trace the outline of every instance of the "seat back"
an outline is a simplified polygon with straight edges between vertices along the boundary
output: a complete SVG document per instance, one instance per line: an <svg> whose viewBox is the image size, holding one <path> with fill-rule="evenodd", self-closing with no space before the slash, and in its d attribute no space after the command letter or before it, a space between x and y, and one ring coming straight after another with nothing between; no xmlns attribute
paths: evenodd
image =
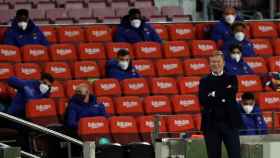
<svg viewBox="0 0 280 158"><path fill-rule="evenodd" d="M271 56L273 53L273 51L270 41L266 39L252 39L251 41L253 45L254 50L256 53L256 55L261 56Z"/></svg>
<svg viewBox="0 0 280 158"><path fill-rule="evenodd" d="M92 61L76 61L74 64L74 75L75 79L84 78L99 78L100 76L99 68L96 62Z"/></svg>
<svg viewBox="0 0 280 158"><path fill-rule="evenodd" d="M22 55L24 63L25 62L44 62L49 61L48 49L45 46L41 45L26 45L21 48L21 50L23 55Z"/></svg>
<svg viewBox="0 0 280 158"><path fill-rule="evenodd" d="M145 78L132 78L130 79L125 79L121 81L122 90L124 95L148 95L150 93L148 84Z"/></svg>
<svg viewBox="0 0 280 158"><path fill-rule="evenodd" d="M173 109L176 114L179 113L192 113L199 112L200 110L200 105L198 99L199 98L195 95L176 95L172 97L172 103Z"/></svg>
<svg viewBox="0 0 280 158"><path fill-rule="evenodd" d="M41 69L39 65L34 63L18 63L16 64L15 65L15 72L16 76L22 79L29 80L37 80L41 79Z"/></svg>
<svg viewBox="0 0 280 158"><path fill-rule="evenodd" d="M182 94L189 94L198 93L199 87L199 82L201 78L202 77L194 76L190 76L188 77L183 77L178 79L178 83L181 95Z"/></svg>
<svg viewBox="0 0 280 158"><path fill-rule="evenodd" d="M128 115L130 116L135 115L133 116L139 115L143 115L144 112L141 99L137 96L126 96L124 97L119 97L115 99L115 102L117 114L122 115Z"/></svg>
<svg viewBox="0 0 280 158"><path fill-rule="evenodd" d="M165 119L167 119L167 124L168 132L170 132L172 136L177 136L180 134L178 133L189 131L194 129L194 125L192 116L187 114L178 114L180 115L175 115L169 116Z"/></svg>
<svg viewBox="0 0 280 158"><path fill-rule="evenodd" d="M261 81L259 76L255 75L244 75L236 77L238 78L238 88L239 92L257 92L262 91L263 88L262 87Z"/></svg>
<svg viewBox="0 0 280 158"><path fill-rule="evenodd" d="M0 63L0 80L5 80L13 76L14 76L14 72L12 64L6 63Z"/></svg>
<svg viewBox="0 0 280 158"><path fill-rule="evenodd" d="M280 56L273 56L275 57L270 57L268 60L269 68L270 72L279 72L280 66Z"/></svg>
<svg viewBox="0 0 280 158"><path fill-rule="evenodd" d="M123 49L128 51L131 57L134 57L133 50L132 46L128 43L122 42L110 42L106 44L107 57L110 59L118 57L117 56L117 54L120 49Z"/></svg>
<svg viewBox="0 0 280 158"><path fill-rule="evenodd" d="M138 73L145 77L154 77L155 75L155 70L153 62L150 60L134 60L133 59L132 64L136 69Z"/></svg>
<svg viewBox="0 0 280 158"><path fill-rule="evenodd" d="M217 47L215 42L211 40L194 40L191 42L192 54L195 57L207 57L213 54L214 51L217 50Z"/></svg>
<svg viewBox="0 0 280 158"><path fill-rule="evenodd" d="M75 93L75 91L78 85L83 84L88 84L90 88L90 91L92 91L91 87L87 81L85 80L67 80L65 84L67 85L65 85L66 89L66 93L69 98L73 96Z"/></svg>
<svg viewBox="0 0 280 158"><path fill-rule="evenodd" d="M50 46L50 50L51 56L53 61L65 61L70 62L68 61L73 61L77 60L76 49L74 45L70 44L54 44Z"/></svg>
<svg viewBox="0 0 280 158"><path fill-rule="evenodd" d="M111 115L115 115L115 108L114 103L111 97L105 96L101 96L103 97L97 97L97 103L101 103L105 106L106 112L107 114Z"/></svg>
<svg viewBox="0 0 280 158"><path fill-rule="evenodd" d="M75 26L68 26L66 27L65 26L57 28L59 42L62 43L72 42L76 42L79 43L84 41L84 32L82 28Z"/></svg>
<svg viewBox="0 0 280 158"><path fill-rule="evenodd" d="M259 74L263 74L268 72L268 70L266 66L266 62L265 62L264 58L260 57L247 57L243 58L244 60L250 67L255 73Z"/></svg>
<svg viewBox="0 0 280 158"><path fill-rule="evenodd" d="M167 58L186 58L190 56L190 51L188 46L186 42L182 41L168 41L163 44L163 49L164 57Z"/></svg>
<svg viewBox="0 0 280 158"><path fill-rule="evenodd" d="M157 72L158 76L176 76L183 75L183 69L181 61L178 59L160 59L156 61L157 68Z"/></svg>
<svg viewBox="0 0 280 158"><path fill-rule="evenodd" d="M160 95L157 95L153 96L149 96L145 97L144 102L144 107L146 114L170 114L171 112L171 105L168 97L166 96Z"/></svg>
<svg viewBox="0 0 280 158"><path fill-rule="evenodd" d="M19 62L21 61L21 57L20 53L19 48L15 47L17 46L7 45L0 45L0 62Z"/></svg>
<svg viewBox="0 0 280 158"><path fill-rule="evenodd" d="M50 43L57 43L58 39L57 38L56 29L54 27L50 26L42 26L44 27L40 27L40 29L43 33L44 35Z"/></svg>
<svg viewBox="0 0 280 158"><path fill-rule="evenodd" d="M121 94L121 88L119 83L118 80L114 79L99 79L101 80L96 80L94 84L94 88L96 96L120 96Z"/></svg>
<svg viewBox="0 0 280 158"><path fill-rule="evenodd" d="M251 28L252 34L253 37L256 38L274 38L278 36L277 34L277 30L275 24L272 22L253 22L249 23Z"/></svg>
<svg viewBox="0 0 280 158"><path fill-rule="evenodd" d="M50 73L54 78L59 79L65 80L67 79L71 79L72 77L69 65L67 63L63 62L48 62L45 64L44 71L45 72Z"/></svg>
<svg viewBox="0 0 280 158"><path fill-rule="evenodd" d="M79 52L79 59L82 60L101 60L106 59L106 55L104 45L101 43L81 43L78 48Z"/></svg>
<svg viewBox="0 0 280 158"><path fill-rule="evenodd" d="M152 25L156 32L160 37L162 40L168 40L169 39L168 34L168 32L166 26L161 24L154 24Z"/></svg>
<svg viewBox="0 0 280 158"><path fill-rule="evenodd" d="M178 92L177 83L176 85L176 80L173 78L163 77L159 77L161 78L152 78L151 81L151 90L152 94L156 94L158 95L163 94L167 95L165 94L177 94Z"/></svg>
<svg viewBox="0 0 280 158"><path fill-rule="evenodd" d="M168 28L169 36L172 41L181 40L189 40L194 38L194 29L192 24L171 24L173 25L168 25Z"/></svg>
<svg viewBox="0 0 280 158"><path fill-rule="evenodd" d="M110 26L102 25L95 26L97 25L86 28L86 38L88 42L108 42L112 41L111 29L108 27Z"/></svg>
<svg viewBox="0 0 280 158"><path fill-rule="evenodd" d="M280 93L276 92L261 92L263 93L259 93L257 99L258 97L258 104L260 105L261 109L266 110L280 110Z"/></svg>
<svg viewBox="0 0 280 158"><path fill-rule="evenodd" d="M54 81L52 84L50 93L49 97L54 98L63 98L65 97L64 88L62 83L58 81Z"/></svg>
<svg viewBox="0 0 280 158"><path fill-rule="evenodd" d="M185 75L190 76L201 75L205 75L209 73L210 72L208 60L204 58L197 58L193 59L187 59L184 61L184 65Z"/></svg>
<svg viewBox="0 0 280 158"><path fill-rule="evenodd" d="M134 46L134 50L135 56L137 59L155 59L160 58L162 57L161 52L161 47L159 43L153 42L139 42L133 45Z"/></svg>

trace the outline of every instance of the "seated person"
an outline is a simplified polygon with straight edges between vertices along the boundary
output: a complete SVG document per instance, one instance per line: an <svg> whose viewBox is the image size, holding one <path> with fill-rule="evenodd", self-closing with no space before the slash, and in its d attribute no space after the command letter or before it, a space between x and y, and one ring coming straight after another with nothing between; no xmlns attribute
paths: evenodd
<svg viewBox="0 0 280 158"><path fill-rule="evenodd" d="M242 96L241 104L238 106L240 106L240 110L242 121L243 121L244 129L240 131L240 134L243 135L252 135L267 134L267 126L262 116L261 111L258 105L256 105L255 100L254 94L253 94L249 92L245 92Z"/></svg>
<svg viewBox="0 0 280 158"><path fill-rule="evenodd" d="M102 104L97 103L96 98L95 96L91 94L89 87L87 84L81 84L79 85L78 85L75 91L75 95L71 97L67 111L66 115L67 115L66 119L66 123L67 127L76 131L77 127L78 129L79 120L84 117L102 116L106 116L106 111L104 105Z"/></svg>
<svg viewBox="0 0 280 158"><path fill-rule="evenodd" d="M117 59L113 59L107 62L106 65L106 73L108 78L115 78L119 80L121 80L129 78L136 78L141 77L137 72L134 66L132 66L131 58L128 51L122 49L118 51L117 55Z"/></svg>
<svg viewBox="0 0 280 158"><path fill-rule="evenodd" d="M242 50L241 46L237 44L238 45L232 45L230 49L230 57L226 58L225 59L225 70L228 74L233 75L239 75L254 74L254 72L250 67L242 58Z"/></svg>
<svg viewBox="0 0 280 158"><path fill-rule="evenodd" d="M266 90L268 90L268 91L272 89L273 91L280 92L280 72L269 72L269 73L263 76L262 77L264 85Z"/></svg>
<svg viewBox="0 0 280 158"><path fill-rule="evenodd" d="M150 24L146 23L144 19L142 18L141 13L139 9L130 9L129 12L129 14L123 17L120 24L117 29L115 39L116 42L123 42L134 43L144 41L148 41L157 42L161 43L162 41L159 36L156 32L155 30Z"/></svg>
<svg viewBox="0 0 280 158"><path fill-rule="evenodd" d="M11 104L7 111L8 114L18 117L23 118L25 118L25 106L28 101L32 99L38 99L47 98L50 92L52 84L54 81L54 79L50 74L46 73L42 73L41 76L41 80L22 80L16 77L13 77L9 78L7 82L9 86L16 89L17 91L16 95L15 96L12 100Z"/></svg>
<svg viewBox="0 0 280 158"><path fill-rule="evenodd" d="M11 26L7 31L5 34L4 40L4 44L13 45L19 47L21 47L28 44L38 44L46 46L50 45L49 44L43 33L41 31L32 21L33 20L29 19L29 15L28 10L24 9L21 9L16 12L16 16L12 22Z"/></svg>
<svg viewBox="0 0 280 158"><path fill-rule="evenodd" d="M233 34L230 38L229 40L225 41L225 42L222 48L223 52L226 58L227 57L228 57L230 50L229 50L232 45L237 44L241 45L242 49L242 56L245 57L249 57L256 56L256 54L254 50L253 45L246 37L245 31L246 27L246 25L242 23L234 23L232 26Z"/></svg>

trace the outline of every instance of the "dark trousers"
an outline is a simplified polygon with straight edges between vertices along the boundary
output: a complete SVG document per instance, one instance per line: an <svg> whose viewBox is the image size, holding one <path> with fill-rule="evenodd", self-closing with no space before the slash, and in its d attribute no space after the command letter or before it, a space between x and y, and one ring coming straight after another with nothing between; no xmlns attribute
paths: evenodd
<svg viewBox="0 0 280 158"><path fill-rule="evenodd" d="M205 129L204 131L204 135L207 149L208 157L209 158L221 158L222 156L222 151L221 153L222 147L222 142L224 143L227 151L228 155L229 158L241 158L240 151L240 146L239 133L237 129L234 129L225 123L219 123L210 129Z"/></svg>

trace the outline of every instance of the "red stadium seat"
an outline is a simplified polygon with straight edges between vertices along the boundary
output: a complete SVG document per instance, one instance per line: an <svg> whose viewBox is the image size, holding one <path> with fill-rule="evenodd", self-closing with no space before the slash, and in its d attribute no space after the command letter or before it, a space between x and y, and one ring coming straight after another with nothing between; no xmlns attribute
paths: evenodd
<svg viewBox="0 0 280 158"><path fill-rule="evenodd" d="M124 49L128 51L131 57L135 56L133 54L133 50L132 46L128 43L122 42L110 42L106 44L107 56L110 59L117 57L117 53L120 49Z"/></svg>
<svg viewBox="0 0 280 158"><path fill-rule="evenodd" d="M110 126L111 132L113 136L114 141L121 144L127 144L132 142L136 142L140 141L139 134L138 136L138 131L136 122L134 118L129 116L114 116L110 118Z"/></svg>
<svg viewBox="0 0 280 158"><path fill-rule="evenodd" d="M193 113L198 112L200 111L200 107L199 103L198 98L196 95L177 95L173 96L171 100L172 100L172 104L174 112L174 113L178 114L179 113Z"/></svg>
<svg viewBox="0 0 280 158"><path fill-rule="evenodd" d="M182 64L180 60L178 59L160 59L156 61L157 69L157 75L160 76L177 76L182 75L184 74Z"/></svg>
<svg viewBox="0 0 280 158"><path fill-rule="evenodd" d="M104 105L106 109L106 113L110 115L115 115L115 112L114 103L111 97L97 97L97 102L99 103L103 103L103 105Z"/></svg>
<svg viewBox="0 0 280 158"><path fill-rule="evenodd" d="M134 45L134 53L136 58L139 59L153 59L160 58L162 57L161 52L161 47L159 43L153 42L139 42L135 44Z"/></svg>
<svg viewBox="0 0 280 158"><path fill-rule="evenodd" d="M194 40L191 42L191 46L192 54L194 57L206 57L212 55L214 50L217 50L217 47L215 42L211 40Z"/></svg>
<svg viewBox="0 0 280 158"><path fill-rule="evenodd" d="M204 58L197 58L193 59L187 59L184 61L184 65L185 75L189 76L200 75L205 75L209 73L210 72L208 60Z"/></svg>
<svg viewBox="0 0 280 158"><path fill-rule="evenodd" d="M115 103L117 114L122 115L135 115L133 116L139 115L143 115L144 112L142 102L140 98L141 97L135 96L125 96L123 97L119 97L115 99Z"/></svg>
<svg viewBox="0 0 280 158"><path fill-rule="evenodd" d="M50 46L50 50L51 56L53 61L65 61L70 62L68 61L73 61L77 60L76 51L76 49L74 45L68 44L54 44Z"/></svg>
<svg viewBox="0 0 280 158"><path fill-rule="evenodd" d="M55 102L51 99L35 99L29 101L26 107L26 118L34 123L44 126L48 126L56 124L58 124L58 120Z"/></svg>
<svg viewBox="0 0 280 158"><path fill-rule="evenodd" d="M63 26L58 28L57 29L59 42L62 43L72 42L76 42L79 43L84 41L84 32L82 28L75 26Z"/></svg>
<svg viewBox="0 0 280 158"><path fill-rule="evenodd" d="M195 28L196 38L197 39L201 40L210 39L210 36L213 25L213 23L197 23L199 24L195 24Z"/></svg>
<svg viewBox="0 0 280 158"><path fill-rule="evenodd" d="M8 87L5 83L1 82L0 83L0 94L5 94L7 91Z"/></svg>
<svg viewBox="0 0 280 158"><path fill-rule="evenodd" d="M151 83L151 90L152 94L171 94L169 95L173 94L177 94L178 92L176 81L174 78L162 77L160 78L152 78Z"/></svg>
<svg viewBox="0 0 280 158"><path fill-rule="evenodd" d="M93 141L98 142L100 138L106 138L111 139L111 137L109 127L109 121L104 117L98 116L100 117L89 117L81 118L79 122L78 133L79 136L85 141Z"/></svg>
<svg viewBox="0 0 280 158"><path fill-rule="evenodd" d="M51 26L42 26L44 27L40 27L40 29L43 33L44 35L50 43L57 43L58 39L57 41L57 36L55 28Z"/></svg>
<svg viewBox="0 0 280 158"><path fill-rule="evenodd" d="M170 114L172 112L171 107L171 105L168 97L166 96L160 95L157 95L153 96L149 96L145 97L144 101L144 105L145 113L148 114Z"/></svg>
<svg viewBox="0 0 280 158"><path fill-rule="evenodd" d="M130 79L125 79L121 81L122 90L124 95L135 95L139 96L148 95L150 93L148 84L145 78L132 78Z"/></svg>
<svg viewBox="0 0 280 158"><path fill-rule="evenodd" d="M279 72L280 68L280 56L273 56L275 57L270 57L268 60L269 68L270 72Z"/></svg>
<svg viewBox="0 0 280 158"><path fill-rule="evenodd" d="M154 77L155 75L155 70L153 62L149 60L134 60L133 59L132 64L136 69L138 73L145 77Z"/></svg>
<svg viewBox="0 0 280 158"><path fill-rule="evenodd" d="M173 25L168 25L169 36L172 41L181 40L189 40L194 38L194 29L192 24L171 24Z"/></svg>
<svg viewBox="0 0 280 158"><path fill-rule="evenodd" d="M280 110L280 93L276 92L261 92L263 93L259 93L257 99L258 97L258 101L259 105L260 106L262 110Z"/></svg>
<svg viewBox="0 0 280 158"><path fill-rule="evenodd" d="M6 63L0 63L0 80L5 80L13 76L14 76L14 72L12 64Z"/></svg>
<svg viewBox="0 0 280 158"><path fill-rule="evenodd" d="M264 58L260 57L247 57L243 58L245 62L249 65L254 72L258 74L263 74L268 72L268 70L266 66L266 62L265 62Z"/></svg>
<svg viewBox="0 0 280 158"><path fill-rule="evenodd" d="M0 62L20 62L21 60L21 56L19 50L20 49L15 46L9 45L0 45Z"/></svg>
<svg viewBox="0 0 280 158"><path fill-rule="evenodd" d="M45 72L50 73L54 78L59 79L71 79L72 77L69 65L67 63L63 62L48 62L45 64L44 71Z"/></svg>
<svg viewBox="0 0 280 158"><path fill-rule="evenodd" d="M187 94L198 93L199 87L199 82L201 78L202 77L195 76L191 76L189 77L183 77L178 79L178 83L181 95L182 94Z"/></svg>
<svg viewBox="0 0 280 158"><path fill-rule="evenodd" d="M180 115L175 115L167 117L167 124L168 132L170 132L172 136L177 136L180 134L178 133L189 131L195 129L193 119L191 115L183 114L178 114Z"/></svg>
<svg viewBox="0 0 280 158"><path fill-rule="evenodd" d="M278 56L280 56L280 39L277 39L273 40L272 44L273 42L274 51L275 53L274 54Z"/></svg>
<svg viewBox="0 0 280 158"><path fill-rule="evenodd" d="M111 28L110 30L109 26L103 25L94 25L96 26L92 26L88 28L86 28L86 38L88 42L108 42L112 41Z"/></svg>
<svg viewBox="0 0 280 158"><path fill-rule="evenodd" d="M65 97L63 84L62 84L58 81L54 81L54 83L53 83L51 88L50 95L49 97L54 98L63 98Z"/></svg>
<svg viewBox="0 0 280 158"><path fill-rule="evenodd" d="M280 127L280 113L278 112L276 114L275 112L275 117L274 121L275 119L275 123L274 127L277 129L279 129Z"/></svg>
<svg viewBox="0 0 280 158"><path fill-rule="evenodd" d="M168 41L163 44L163 49L164 57L167 58L186 58L190 56L190 51L187 43L183 41Z"/></svg>
<svg viewBox="0 0 280 158"><path fill-rule="evenodd" d="M201 128L201 115L199 114L195 115L193 115L193 119L196 130L200 130Z"/></svg>
<svg viewBox="0 0 280 158"><path fill-rule="evenodd" d="M120 96L121 94L121 90L120 85L118 81L119 80L113 79L99 79L101 80L96 80L94 84L94 88L96 96Z"/></svg>
<svg viewBox="0 0 280 158"><path fill-rule="evenodd" d="M26 62L44 62L49 61L48 51L47 47L46 47L42 45L26 45L21 48L22 52L23 61Z"/></svg>
<svg viewBox="0 0 280 158"><path fill-rule="evenodd" d="M168 32L166 26L161 24L154 24L152 25L156 32L160 37L163 41L164 40L168 41L169 37L168 36Z"/></svg>
<svg viewBox="0 0 280 158"><path fill-rule="evenodd" d="M39 65L34 63L18 63L16 64L15 65L15 72L16 76L22 79L29 80L33 79L35 80L39 80L41 77L41 69Z"/></svg>
<svg viewBox="0 0 280 158"><path fill-rule="evenodd" d="M271 56L273 53L273 51L270 41L265 39L252 39L251 41L253 45L254 49L256 53L256 55L261 56Z"/></svg>
<svg viewBox="0 0 280 158"><path fill-rule="evenodd" d="M250 25L252 33L253 38L275 38L279 35L277 35L277 30L275 24L272 22L251 22Z"/></svg>
<svg viewBox="0 0 280 158"><path fill-rule="evenodd" d="M263 112L262 114L265 122L266 122L268 128L271 129L273 128L273 117L272 112L270 112L266 111L268 112Z"/></svg>
<svg viewBox="0 0 280 158"><path fill-rule="evenodd" d="M75 79L84 78L99 78L100 76L99 68L96 62L92 61L76 61L74 64L74 75Z"/></svg>
<svg viewBox="0 0 280 158"><path fill-rule="evenodd" d="M262 91L262 86L261 81L259 76L255 75L241 75L243 76L238 76L238 88L239 92L257 92Z"/></svg>
<svg viewBox="0 0 280 158"><path fill-rule="evenodd" d="M103 44L101 43L81 43L78 48L79 52L79 59L82 60L99 60L106 59L105 49Z"/></svg>

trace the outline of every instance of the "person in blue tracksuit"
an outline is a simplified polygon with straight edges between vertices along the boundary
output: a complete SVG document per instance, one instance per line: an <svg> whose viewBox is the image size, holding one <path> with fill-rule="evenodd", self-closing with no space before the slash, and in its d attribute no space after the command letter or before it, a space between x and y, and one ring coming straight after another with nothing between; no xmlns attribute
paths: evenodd
<svg viewBox="0 0 280 158"><path fill-rule="evenodd" d="M122 42L135 43L144 41L148 41L162 43L162 41L159 36L155 30L150 24L146 23L144 19L141 15L141 13L139 9L130 9L128 15L124 16L121 21L121 24L118 26L115 37L115 42Z"/></svg>
<svg viewBox="0 0 280 158"><path fill-rule="evenodd" d="M141 77L141 75L137 73L136 69L131 63L131 58L128 51L122 49L120 50L119 50L117 54L117 57L118 58L109 60L106 64L106 74L108 78L114 78L120 80L131 78L136 78Z"/></svg>
<svg viewBox="0 0 280 158"><path fill-rule="evenodd" d="M256 56L256 54L254 50L253 45L246 37L245 31L246 27L245 24L241 23L237 22L239 23L235 23L232 25L233 35L230 39L225 42L222 48L225 58L229 58L230 48L231 46L235 44L239 44L242 48L242 56L245 57L251 57Z"/></svg>
<svg viewBox="0 0 280 158"><path fill-rule="evenodd" d="M255 99L254 94L250 93L251 92L247 92L242 95L242 97L241 104L239 104L242 121L243 121L244 129L240 131L240 135L262 135L267 134L267 126L262 116L260 108L255 103Z"/></svg>
<svg viewBox="0 0 280 158"><path fill-rule="evenodd" d="M8 114L21 118L25 118L25 106L28 101L34 99L38 99L47 98L50 92L52 84L54 81L54 79L50 74L46 73L42 73L41 76L41 80L23 80L16 77L10 77L7 81L8 85L17 90L17 92L14 98L12 98L12 102L7 111Z"/></svg>
<svg viewBox="0 0 280 158"><path fill-rule="evenodd" d="M21 9L16 12L16 16L12 22L11 26L6 32L4 38L4 44L18 46L16 47L21 47L25 45L32 44L37 44L47 46L49 46L49 42L48 41L45 37L44 35L38 27L29 19L28 10L24 9Z"/></svg>
<svg viewBox="0 0 280 158"><path fill-rule="evenodd" d="M103 116L107 116L106 112L105 107L102 103L97 103L96 97L90 93L89 86L86 84L82 84L78 85L75 91L75 95L70 98L69 105L67 108L66 126L71 129L76 129L78 128L79 120L82 118L86 117Z"/></svg>
<svg viewBox="0 0 280 158"><path fill-rule="evenodd" d="M230 49L230 53L229 58L225 59L225 69L226 73L230 74L231 75L241 75L254 74L254 72L250 67L242 58L242 48L241 46L237 44L238 45L232 45Z"/></svg>

